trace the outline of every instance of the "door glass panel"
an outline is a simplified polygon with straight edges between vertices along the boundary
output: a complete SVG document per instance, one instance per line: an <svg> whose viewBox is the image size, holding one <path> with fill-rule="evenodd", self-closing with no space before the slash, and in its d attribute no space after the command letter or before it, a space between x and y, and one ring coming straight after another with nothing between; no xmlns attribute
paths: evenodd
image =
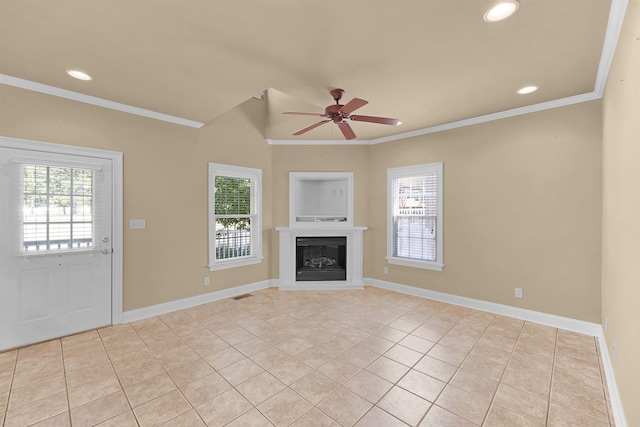
<svg viewBox="0 0 640 427"><path fill-rule="evenodd" d="M94 245L94 228L93 201L94 171L87 169L69 168L30 164L24 164L22 178L23 199L22 251L26 253L62 250L92 249Z"/></svg>

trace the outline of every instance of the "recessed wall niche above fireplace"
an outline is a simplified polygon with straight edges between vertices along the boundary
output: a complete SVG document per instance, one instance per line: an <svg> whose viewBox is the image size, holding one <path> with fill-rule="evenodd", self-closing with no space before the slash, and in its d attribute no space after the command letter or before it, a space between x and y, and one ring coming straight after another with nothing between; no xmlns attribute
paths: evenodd
<svg viewBox="0 0 640 427"><path fill-rule="evenodd" d="M279 289L362 289L363 232L367 227L353 227L353 172L291 172L289 182L289 227L275 227L280 236L279 261L280 270Z"/></svg>
<svg viewBox="0 0 640 427"><path fill-rule="evenodd" d="M290 194L289 200L290 226L310 227L319 226L329 227L340 226L353 226L353 174L349 172L332 172L320 173L290 172L289 188Z"/></svg>

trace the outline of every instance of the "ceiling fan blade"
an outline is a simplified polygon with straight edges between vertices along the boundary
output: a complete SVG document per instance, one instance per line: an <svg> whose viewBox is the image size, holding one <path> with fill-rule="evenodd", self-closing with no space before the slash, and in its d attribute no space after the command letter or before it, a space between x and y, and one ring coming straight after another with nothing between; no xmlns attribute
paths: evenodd
<svg viewBox="0 0 640 427"><path fill-rule="evenodd" d="M356 138L356 136L354 132L350 126L347 122L342 121L342 122L337 123L337 125L340 129L344 135L345 139L350 140Z"/></svg>
<svg viewBox="0 0 640 427"><path fill-rule="evenodd" d="M359 108L369 103L368 102L368 101L362 99L356 98L354 98L342 107L339 111L347 115Z"/></svg>
<svg viewBox="0 0 640 427"><path fill-rule="evenodd" d="M355 121L359 121L375 123L390 125L397 125L399 122L399 120L394 118L389 118L369 116L352 115L348 118Z"/></svg>
<svg viewBox="0 0 640 427"><path fill-rule="evenodd" d="M326 117L326 114L320 113L316 113L298 112L284 112L281 114L290 115L302 115L315 116Z"/></svg>
<svg viewBox="0 0 640 427"><path fill-rule="evenodd" d="M323 120L314 124L295 133L292 135L301 135L313 129L331 121L330 119L326 120Z"/></svg>

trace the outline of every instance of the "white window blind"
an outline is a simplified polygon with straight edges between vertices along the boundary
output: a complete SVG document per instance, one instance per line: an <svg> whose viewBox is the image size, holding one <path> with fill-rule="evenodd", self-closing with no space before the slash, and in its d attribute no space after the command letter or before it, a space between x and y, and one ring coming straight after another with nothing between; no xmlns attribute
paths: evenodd
<svg viewBox="0 0 640 427"><path fill-rule="evenodd" d="M227 268L261 262L261 170L242 167L209 163L209 197L210 209L209 242L209 266L211 270Z"/></svg>
<svg viewBox="0 0 640 427"><path fill-rule="evenodd" d="M23 253L90 248L94 247L94 170L31 164L22 164L22 185L23 215L22 228L22 249Z"/></svg>
<svg viewBox="0 0 640 427"><path fill-rule="evenodd" d="M392 263L435 269L442 269L442 163L389 169L388 174L389 205L388 244L388 260Z"/></svg>
<svg viewBox="0 0 640 427"><path fill-rule="evenodd" d="M215 175L215 203L214 207L216 232L216 260L252 255L251 240L251 231L252 217L255 211L255 204L253 200L255 193L254 185L250 178L242 178L230 176Z"/></svg>

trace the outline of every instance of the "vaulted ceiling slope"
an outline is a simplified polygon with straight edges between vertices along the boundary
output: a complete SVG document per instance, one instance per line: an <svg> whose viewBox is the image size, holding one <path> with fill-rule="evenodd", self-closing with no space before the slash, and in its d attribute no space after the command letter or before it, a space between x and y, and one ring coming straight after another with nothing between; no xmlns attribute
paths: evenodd
<svg viewBox="0 0 640 427"><path fill-rule="evenodd" d="M369 101L357 114L400 118L402 125L397 127L368 123L351 123L360 140L384 140L486 115L597 95L617 38L615 22L622 21L626 0L521 0L518 12L510 18L496 23L484 22L483 14L496 0L223 0L128 0L64 0L46 1L0 0L0 71L4 84L31 85L34 90L47 88L179 118L194 126L208 122L264 90L269 104L269 123L264 135L271 140L344 140L336 126L325 125L296 138L291 134L317 121L314 117L281 115L283 111L322 112L325 106L334 103L328 90L338 87L345 89L344 103L355 96ZM92 81L74 80L64 71L77 68L92 75ZM529 95L517 95L517 89L532 84L540 88Z"/></svg>

